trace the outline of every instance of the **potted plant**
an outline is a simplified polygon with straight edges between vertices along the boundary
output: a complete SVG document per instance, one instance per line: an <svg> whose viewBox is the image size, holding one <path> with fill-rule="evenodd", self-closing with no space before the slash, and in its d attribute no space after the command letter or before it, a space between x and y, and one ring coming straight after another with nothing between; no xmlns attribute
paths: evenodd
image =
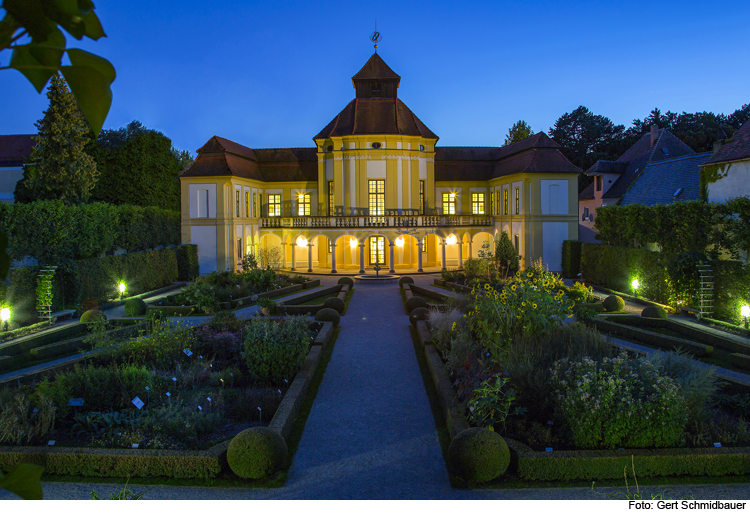
<svg viewBox="0 0 750 528"><path fill-rule="evenodd" d="M276 306L275 301L269 298L265 297L258 297L257 304L260 308L260 313L263 315L267 315L273 312Z"/></svg>

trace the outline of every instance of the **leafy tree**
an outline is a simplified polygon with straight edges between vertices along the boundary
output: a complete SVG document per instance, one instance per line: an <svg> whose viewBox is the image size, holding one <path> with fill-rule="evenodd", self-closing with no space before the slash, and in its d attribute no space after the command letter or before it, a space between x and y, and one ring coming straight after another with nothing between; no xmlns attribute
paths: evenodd
<svg viewBox="0 0 750 528"><path fill-rule="evenodd" d="M95 40L106 36L95 12L92 0L3 0L2 7L6 14L0 22L0 51L7 49L12 51L10 64L0 69L15 69L24 75L40 94L52 76L58 72L65 78L91 127L97 133L101 128L111 107L112 95L110 86L116 77L115 69L106 59L80 49L66 49L66 39L60 27L76 39L81 40L85 37ZM66 53L71 65L62 66L62 58Z"/></svg>
<svg viewBox="0 0 750 528"><path fill-rule="evenodd" d="M24 185L27 192L26 199L41 200L50 200L59 199L67 203L81 203L87 201L98 176L95 160L84 150L90 139L90 130L65 82L59 75L55 74L52 78L47 94L50 104L43 118L36 123L38 131L37 142L31 151L29 162L34 166L25 172Z"/></svg>
<svg viewBox="0 0 750 528"><path fill-rule="evenodd" d="M727 117L726 121L729 126L736 130L738 129L750 119L750 104L744 104L741 108L736 110L731 114Z"/></svg>
<svg viewBox="0 0 750 528"><path fill-rule="evenodd" d="M584 170L588 168L599 159L614 159L624 131L624 125L614 125L611 120L603 116L594 114L584 106L579 106L575 111L563 114L550 129L549 134L552 139L561 145L563 152L570 161Z"/></svg>
<svg viewBox="0 0 750 528"><path fill-rule="evenodd" d="M146 128L141 122L133 121L125 127L117 130L104 130L100 133L96 146L92 152L95 158L101 174L99 180L93 190L91 199L119 205L128 204L143 206L155 206L167 209L179 210L180 202L180 190L177 175L193 160L186 151L180 152L174 149L170 140L160 132Z"/></svg>
<svg viewBox="0 0 750 528"><path fill-rule="evenodd" d="M519 120L511 127L506 135L505 141L503 146L506 146L529 137L534 134L534 133L530 126L523 120Z"/></svg>
<svg viewBox="0 0 750 528"><path fill-rule="evenodd" d="M182 172L190 166L194 160L194 158L191 153L187 150L178 150L173 148L172 153L178 161Z"/></svg>
<svg viewBox="0 0 750 528"><path fill-rule="evenodd" d="M507 231L502 231L500 238L495 242L495 252L494 257L497 263L498 269L504 276L511 276L517 272L520 268L519 262L520 257L515 247L511 241Z"/></svg>

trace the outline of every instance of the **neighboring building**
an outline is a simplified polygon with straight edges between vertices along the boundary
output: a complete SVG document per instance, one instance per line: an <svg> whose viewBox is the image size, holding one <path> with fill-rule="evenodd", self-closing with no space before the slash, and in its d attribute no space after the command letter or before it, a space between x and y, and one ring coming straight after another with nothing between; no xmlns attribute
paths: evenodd
<svg viewBox="0 0 750 528"><path fill-rule="evenodd" d="M23 166L36 142L33 135L0 135L0 202L14 203L14 193L17 182L23 178Z"/></svg>
<svg viewBox="0 0 750 528"><path fill-rule="evenodd" d="M660 162L695 156L695 152L670 132L652 125L651 131L643 136L629 149L615 161L598 161L586 171L587 175L594 177L594 181L579 194L579 240L596 244L594 222L597 208L618 203L645 203L637 200L648 194L647 189L654 188L663 199L675 182L679 185L671 191L677 200L698 199L698 187L697 166L701 160L686 160L673 164L658 165ZM697 172L680 184L680 178L685 177L685 171L694 166ZM645 173L647 178L640 184L636 184ZM655 178L663 178L663 182L656 181ZM652 203L671 203L661 201ZM692 198L681 197L686 196L696 196Z"/></svg>
<svg viewBox="0 0 750 528"><path fill-rule="evenodd" d="M360 270L378 264L391 270L460 266L465 258L476 257L484 244L506 229L517 247L525 266L540 258L554 271L560 271L562 241L577 238L576 198L578 169L563 156L558 145L542 132L507 147L435 147L438 138L397 96L401 78L375 53L352 79L357 96L314 138L315 148L251 149L214 135L200 150L195 161L181 176L182 241L198 245L201 273L239 267L243 255L278 248L283 266L310 270L317 268Z"/></svg>
<svg viewBox="0 0 750 528"><path fill-rule="evenodd" d="M656 162L649 163L626 192L619 204L623 205L638 204L647 205L668 204L680 201L691 201L700 200L700 165L708 161L713 154L709 152Z"/></svg>
<svg viewBox="0 0 750 528"><path fill-rule="evenodd" d="M732 198L744 196L750 196L750 121L747 121L730 139L715 145L715 151L712 157L702 165L706 188L708 202L724 202Z"/></svg>

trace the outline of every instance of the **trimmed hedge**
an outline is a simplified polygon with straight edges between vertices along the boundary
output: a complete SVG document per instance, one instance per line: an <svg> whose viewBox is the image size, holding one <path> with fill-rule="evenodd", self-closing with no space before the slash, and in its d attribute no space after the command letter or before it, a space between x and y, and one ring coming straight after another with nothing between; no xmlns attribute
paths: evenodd
<svg viewBox="0 0 750 528"><path fill-rule="evenodd" d="M583 242L576 240L567 240L563 242L562 251L562 274L564 278L575 279L580 272L581 262L581 253Z"/></svg>
<svg viewBox="0 0 750 528"><path fill-rule="evenodd" d="M176 253L178 272L177 280L186 281L191 281L199 276L199 265L197 251L197 245L193 244L186 244L176 247Z"/></svg>

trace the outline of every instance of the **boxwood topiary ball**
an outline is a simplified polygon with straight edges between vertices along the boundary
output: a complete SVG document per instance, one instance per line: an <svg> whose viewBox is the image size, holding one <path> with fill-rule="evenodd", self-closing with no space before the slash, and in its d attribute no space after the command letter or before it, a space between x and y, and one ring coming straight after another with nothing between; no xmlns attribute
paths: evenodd
<svg viewBox="0 0 750 528"><path fill-rule="evenodd" d="M418 307L410 312L409 317L410 323L414 326L416 326L417 321L427 319L429 313L429 309L425 307Z"/></svg>
<svg viewBox="0 0 750 528"><path fill-rule="evenodd" d="M92 323L97 315L101 314L106 321L106 315L102 313L97 309L92 309L83 313L80 318L80 323Z"/></svg>
<svg viewBox="0 0 750 528"><path fill-rule="evenodd" d="M145 315L147 310L147 306L145 302L141 299L134 298L136 299L128 299L125 304L125 312L128 316L135 317Z"/></svg>
<svg viewBox="0 0 750 528"><path fill-rule="evenodd" d="M667 319L667 312L662 308L658 306L647 306L642 310L641 317L660 319Z"/></svg>
<svg viewBox="0 0 750 528"><path fill-rule="evenodd" d="M427 308L427 302L423 298L419 297L412 297L405 302L406 310L410 313L415 309L421 307Z"/></svg>
<svg viewBox="0 0 750 528"><path fill-rule="evenodd" d="M324 308L315 313L315 320L321 322L332 322L335 328L340 324L340 314L335 310L331 308Z"/></svg>
<svg viewBox="0 0 750 528"><path fill-rule="evenodd" d="M398 283L400 287L404 284L406 283L410 284L414 284L414 280L410 277L408 276L404 276L400 278L399 277Z"/></svg>
<svg viewBox="0 0 750 528"><path fill-rule="evenodd" d="M332 297L325 300L323 304L323 308L330 308L336 310L340 314L344 312L345 306L345 302L341 299L337 297Z"/></svg>
<svg viewBox="0 0 750 528"><path fill-rule="evenodd" d="M620 297L616 295L610 295L602 302L604 309L608 312L615 312L620 311L624 308L625 304L624 300Z"/></svg>
<svg viewBox="0 0 750 528"><path fill-rule="evenodd" d="M227 452L227 461L230 468L237 476L247 479L260 479L270 477L286 462L288 454L287 446L283 438L275 431L265 427L254 427L238 433L230 442Z"/></svg>
<svg viewBox="0 0 750 528"><path fill-rule="evenodd" d="M354 286L354 281L349 277L342 277L338 280L337 284L346 284L350 286L350 288Z"/></svg>
<svg viewBox="0 0 750 528"><path fill-rule="evenodd" d="M451 473L468 484L487 482L492 480L505 472L510 464L510 451L504 439L498 434L485 428L474 427L464 430L455 436L450 444L448 452L448 463Z"/></svg>

